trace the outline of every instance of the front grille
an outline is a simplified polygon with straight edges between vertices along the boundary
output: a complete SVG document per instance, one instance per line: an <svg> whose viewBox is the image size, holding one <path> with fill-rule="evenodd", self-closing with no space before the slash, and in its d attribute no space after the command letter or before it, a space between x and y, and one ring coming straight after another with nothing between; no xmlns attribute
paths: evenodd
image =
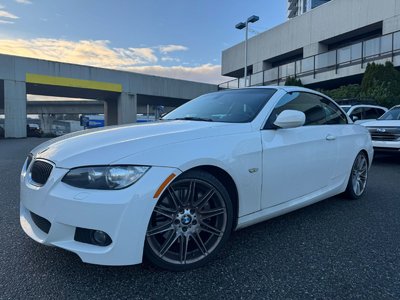
<svg viewBox="0 0 400 300"><path fill-rule="evenodd" d="M370 127L368 129L371 135L371 139L375 141L396 141L400 140L400 128L398 127Z"/></svg>
<svg viewBox="0 0 400 300"><path fill-rule="evenodd" d="M31 216L32 219L36 226L40 229L47 234L48 234L49 230L50 230L51 224L48 220L35 214L32 212L30 212Z"/></svg>
<svg viewBox="0 0 400 300"><path fill-rule="evenodd" d="M34 184L41 186L43 186L47 181L51 173L53 166L50 164L46 162L42 161L39 160L34 162L31 169L31 178Z"/></svg>
<svg viewBox="0 0 400 300"><path fill-rule="evenodd" d="M396 141L400 139L400 135L390 134L371 134L371 136L372 140L379 141Z"/></svg>

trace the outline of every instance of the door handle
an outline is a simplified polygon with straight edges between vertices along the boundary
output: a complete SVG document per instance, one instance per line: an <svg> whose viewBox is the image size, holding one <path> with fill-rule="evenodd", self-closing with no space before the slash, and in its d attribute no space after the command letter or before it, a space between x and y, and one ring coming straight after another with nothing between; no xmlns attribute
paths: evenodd
<svg viewBox="0 0 400 300"><path fill-rule="evenodd" d="M332 141L336 139L336 136L329 134L326 136L326 140L331 141Z"/></svg>

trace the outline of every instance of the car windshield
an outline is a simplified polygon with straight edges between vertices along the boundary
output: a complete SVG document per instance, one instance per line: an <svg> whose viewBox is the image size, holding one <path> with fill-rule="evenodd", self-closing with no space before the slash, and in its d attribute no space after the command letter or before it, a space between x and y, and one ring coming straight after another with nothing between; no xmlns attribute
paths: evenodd
<svg viewBox="0 0 400 300"><path fill-rule="evenodd" d="M246 89L223 91L207 94L194 99L172 111L162 118L162 120L185 120L236 123L243 123L250 122L254 119L264 106L271 98L276 91L276 89L262 88L255 88L250 89Z"/></svg>
<svg viewBox="0 0 400 300"><path fill-rule="evenodd" d="M394 107L381 116L378 120L400 120L400 107Z"/></svg>

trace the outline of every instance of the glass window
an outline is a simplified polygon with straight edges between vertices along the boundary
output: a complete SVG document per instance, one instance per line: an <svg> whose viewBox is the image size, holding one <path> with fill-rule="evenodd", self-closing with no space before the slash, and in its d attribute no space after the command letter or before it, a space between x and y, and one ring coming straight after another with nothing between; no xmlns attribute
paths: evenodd
<svg viewBox="0 0 400 300"><path fill-rule="evenodd" d="M346 47L344 48L336 50L338 51L338 64L346 63L351 61L351 47Z"/></svg>
<svg viewBox="0 0 400 300"><path fill-rule="evenodd" d="M362 43L357 43L359 44L352 45L351 48L351 59L352 61L356 60L361 59L362 53Z"/></svg>
<svg viewBox="0 0 400 300"><path fill-rule="evenodd" d="M376 109L372 107L373 108L367 107L365 109L364 107L363 118L364 119L377 119L380 115L381 117L382 113L379 113L380 109Z"/></svg>
<svg viewBox="0 0 400 300"><path fill-rule="evenodd" d="M396 32L395 34L394 32L394 50L399 50L400 48L400 32Z"/></svg>
<svg viewBox="0 0 400 300"><path fill-rule="evenodd" d="M336 51L332 51L330 52L324 53L316 56L316 69L324 68L328 67L333 66L336 64Z"/></svg>
<svg viewBox="0 0 400 300"><path fill-rule="evenodd" d="M207 121L234 123L243 123L250 122L254 119L264 106L270 99L276 91L276 89L264 88L252 88L254 89L249 89L222 91L203 95L188 102L172 111L162 118L164 120L178 120Z"/></svg>
<svg viewBox="0 0 400 300"><path fill-rule="evenodd" d="M392 35L386 35L381 37L381 53L385 53L393 51L392 50Z"/></svg>
<svg viewBox="0 0 400 300"><path fill-rule="evenodd" d="M238 88L238 79L234 79L236 80L229 81L228 84L228 88Z"/></svg>
<svg viewBox="0 0 400 300"><path fill-rule="evenodd" d="M376 118L378 118L383 115L386 111L382 109L378 108L375 109L376 113Z"/></svg>
<svg viewBox="0 0 400 300"><path fill-rule="evenodd" d="M384 114L378 119L380 120L400 120L400 106L399 106L391 109Z"/></svg>
<svg viewBox="0 0 400 300"><path fill-rule="evenodd" d="M299 71L297 71L303 73L305 72L309 72L314 70L314 57L310 57L301 60L301 67Z"/></svg>
<svg viewBox="0 0 400 300"><path fill-rule="evenodd" d="M239 78L239 88L241 88L246 87L245 83L245 79L243 78ZM247 78L247 82L249 79L250 78Z"/></svg>
<svg viewBox="0 0 400 300"><path fill-rule="evenodd" d="M264 81L266 82L273 81L278 79L278 68L274 68L269 70L264 71Z"/></svg>
<svg viewBox="0 0 400 300"><path fill-rule="evenodd" d="M262 85L263 83L263 72L259 72L259 73L252 74L251 76L250 83L251 81L251 86L258 85Z"/></svg>
<svg viewBox="0 0 400 300"><path fill-rule="evenodd" d="M347 117L333 102L321 96L309 93L297 92L292 93L288 93L281 98L272 112L265 125L265 129L273 129L277 127L273 124L280 113L285 110L297 110L303 112L306 117L304 126L334 124L347 124Z"/></svg>
<svg viewBox="0 0 400 300"><path fill-rule="evenodd" d="M380 38L376 38L364 42L364 57L368 57L381 54L380 53Z"/></svg>
<svg viewBox="0 0 400 300"><path fill-rule="evenodd" d="M326 113L326 120L325 124L348 124L347 117L339 108L335 103L328 99L319 96L321 104L324 108Z"/></svg>
<svg viewBox="0 0 400 300"><path fill-rule="evenodd" d="M283 65L278 68L280 68L279 71L280 77L282 78L294 75L295 71L295 64L293 63L288 63L290 64Z"/></svg>
<svg viewBox="0 0 400 300"><path fill-rule="evenodd" d="M350 116L353 121L355 120L354 118L354 117L358 118L356 120L362 120L363 118L363 109L361 108L358 108L354 109L350 115Z"/></svg>

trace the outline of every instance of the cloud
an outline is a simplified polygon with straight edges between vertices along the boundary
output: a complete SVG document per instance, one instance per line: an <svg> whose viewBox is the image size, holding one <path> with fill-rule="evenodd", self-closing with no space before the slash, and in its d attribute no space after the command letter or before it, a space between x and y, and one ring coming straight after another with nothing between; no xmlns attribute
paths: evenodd
<svg viewBox="0 0 400 300"><path fill-rule="evenodd" d="M167 53L179 51L185 51L189 49L185 46L180 45L176 45L170 44L172 45L166 45L160 46L158 47L160 52L165 54Z"/></svg>
<svg viewBox="0 0 400 300"><path fill-rule="evenodd" d="M161 57L161 60L165 62L179 62L182 61L178 58L175 58L167 56L165 57Z"/></svg>
<svg viewBox="0 0 400 300"><path fill-rule="evenodd" d="M12 21L2 20L0 19L0 24L13 24L16 23Z"/></svg>
<svg viewBox="0 0 400 300"><path fill-rule="evenodd" d="M179 79L194 81L211 83L218 84L225 81L227 81L231 78L227 77L221 76L221 65L205 64L197 66L193 67L183 66L174 66L168 67L159 65L151 66L141 66L133 67L129 68L130 71L152 75L160 76Z"/></svg>
<svg viewBox="0 0 400 300"><path fill-rule="evenodd" d="M22 4L31 4L33 3L29 0L15 0L15 2Z"/></svg>
<svg viewBox="0 0 400 300"><path fill-rule="evenodd" d="M0 17L3 18L16 19L20 18L19 17L9 12L2 10L0 10Z"/></svg>
<svg viewBox="0 0 400 300"><path fill-rule="evenodd" d="M192 66L184 64L173 66L162 66L158 61L173 61L178 64L178 59L162 56L158 57L154 49L159 49L161 46L136 48L112 48L108 40L88 40L72 41L61 39L38 38L25 40L21 39L0 39L0 53L56 61L106 68L115 69L168 77L196 81L212 83L220 83L230 79L220 75L220 65L212 64L205 64Z"/></svg>

